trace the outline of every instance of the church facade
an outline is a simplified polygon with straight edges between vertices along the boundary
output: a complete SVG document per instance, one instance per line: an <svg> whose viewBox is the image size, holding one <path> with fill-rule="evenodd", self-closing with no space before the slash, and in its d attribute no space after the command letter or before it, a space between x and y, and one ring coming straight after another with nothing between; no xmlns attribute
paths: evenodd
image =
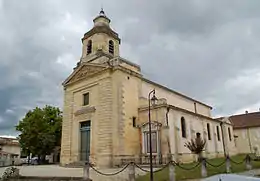
<svg viewBox="0 0 260 181"><path fill-rule="evenodd" d="M94 24L93 28L86 33L82 39L82 57L72 73L63 83L64 89L64 100L62 134L61 155L61 164L65 166L71 164L80 162L89 161L100 167L108 167L119 165L123 160L132 159L143 159L147 158L150 152L149 142L148 121L148 113L150 109L152 128L151 134L152 146L151 150L154 158L158 159L171 156L173 160L184 162L194 161L195 157L184 145L198 134L202 136L206 141L206 145L204 153L206 157L215 157L227 154L231 155L236 153L233 135L233 129L229 120L224 118L220 120L212 118L211 113L212 108L208 105L145 78L142 74L140 66L125 59L120 57L119 48L121 40L116 32L111 29L110 24L110 20L102 10L98 16L93 20ZM150 92L157 97L157 101L149 101L148 96Z"/></svg>

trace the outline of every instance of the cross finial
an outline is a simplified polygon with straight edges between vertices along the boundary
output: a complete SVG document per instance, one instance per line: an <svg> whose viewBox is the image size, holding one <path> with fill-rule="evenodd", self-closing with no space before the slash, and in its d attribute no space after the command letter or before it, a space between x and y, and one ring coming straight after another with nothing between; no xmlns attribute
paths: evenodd
<svg viewBox="0 0 260 181"><path fill-rule="evenodd" d="M103 5L101 5L101 8L100 15L105 15L105 13L103 9Z"/></svg>

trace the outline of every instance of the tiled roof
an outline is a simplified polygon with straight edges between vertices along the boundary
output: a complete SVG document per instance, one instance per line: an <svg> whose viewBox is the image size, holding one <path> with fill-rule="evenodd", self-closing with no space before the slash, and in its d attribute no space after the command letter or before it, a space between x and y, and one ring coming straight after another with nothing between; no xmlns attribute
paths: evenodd
<svg viewBox="0 0 260 181"><path fill-rule="evenodd" d="M230 121L233 123L234 129L238 129L254 127L260 127L260 112L252 112L254 113L249 113L238 115L234 115L229 117Z"/></svg>

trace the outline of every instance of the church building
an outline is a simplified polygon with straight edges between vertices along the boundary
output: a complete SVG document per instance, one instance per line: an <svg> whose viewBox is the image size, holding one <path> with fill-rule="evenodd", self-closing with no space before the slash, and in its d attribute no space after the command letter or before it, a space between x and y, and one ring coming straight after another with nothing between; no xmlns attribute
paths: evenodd
<svg viewBox="0 0 260 181"><path fill-rule="evenodd" d="M110 26L110 20L105 14L102 9L98 16L93 20L94 24L93 28L84 34L82 41L82 55L80 60L70 76L63 82L64 92L63 122L62 129L61 158L61 165L65 166L89 161L99 167L112 167L121 164L123 160L144 160L148 158L151 151L155 160L167 158L171 156L173 160L184 162L194 161L195 157L184 144L199 135L206 140L206 144L204 154L207 157L217 157L226 154L232 155L236 153L234 141L232 125L228 119L213 119L211 115L212 107L206 104L145 78L142 74L140 66L120 56L120 46L121 40L118 35ZM151 129L151 139L152 145L151 150L149 143L149 113L150 111Z"/></svg>

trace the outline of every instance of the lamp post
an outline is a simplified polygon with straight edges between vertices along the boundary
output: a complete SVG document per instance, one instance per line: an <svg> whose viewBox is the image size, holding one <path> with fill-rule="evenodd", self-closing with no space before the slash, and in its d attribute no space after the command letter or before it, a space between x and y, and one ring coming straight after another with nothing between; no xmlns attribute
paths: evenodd
<svg viewBox="0 0 260 181"><path fill-rule="evenodd" d="M224 154L225 158L227 157L226 150L225 142L223 128L223 122L221 122L220 125L222 136L222 141Z"/></svg>
<svg viewBox="0 0 260 181"><path fill-rule="evenodd" d="M151 113L150 109L151 109L150 103L152 102L152 105L155 105L156 100L158 100L155 95L155 89L153 89L150 93L149 91L148 100L148 104L149 104L148 108L148 112L149 126L149 143L150 159L150 181L153 181L153 170L152 155L152 142L151 137L152 139L151 134L151 116L150 111ZM153 94L152 98L150 98L151 94Z"/></svg>

